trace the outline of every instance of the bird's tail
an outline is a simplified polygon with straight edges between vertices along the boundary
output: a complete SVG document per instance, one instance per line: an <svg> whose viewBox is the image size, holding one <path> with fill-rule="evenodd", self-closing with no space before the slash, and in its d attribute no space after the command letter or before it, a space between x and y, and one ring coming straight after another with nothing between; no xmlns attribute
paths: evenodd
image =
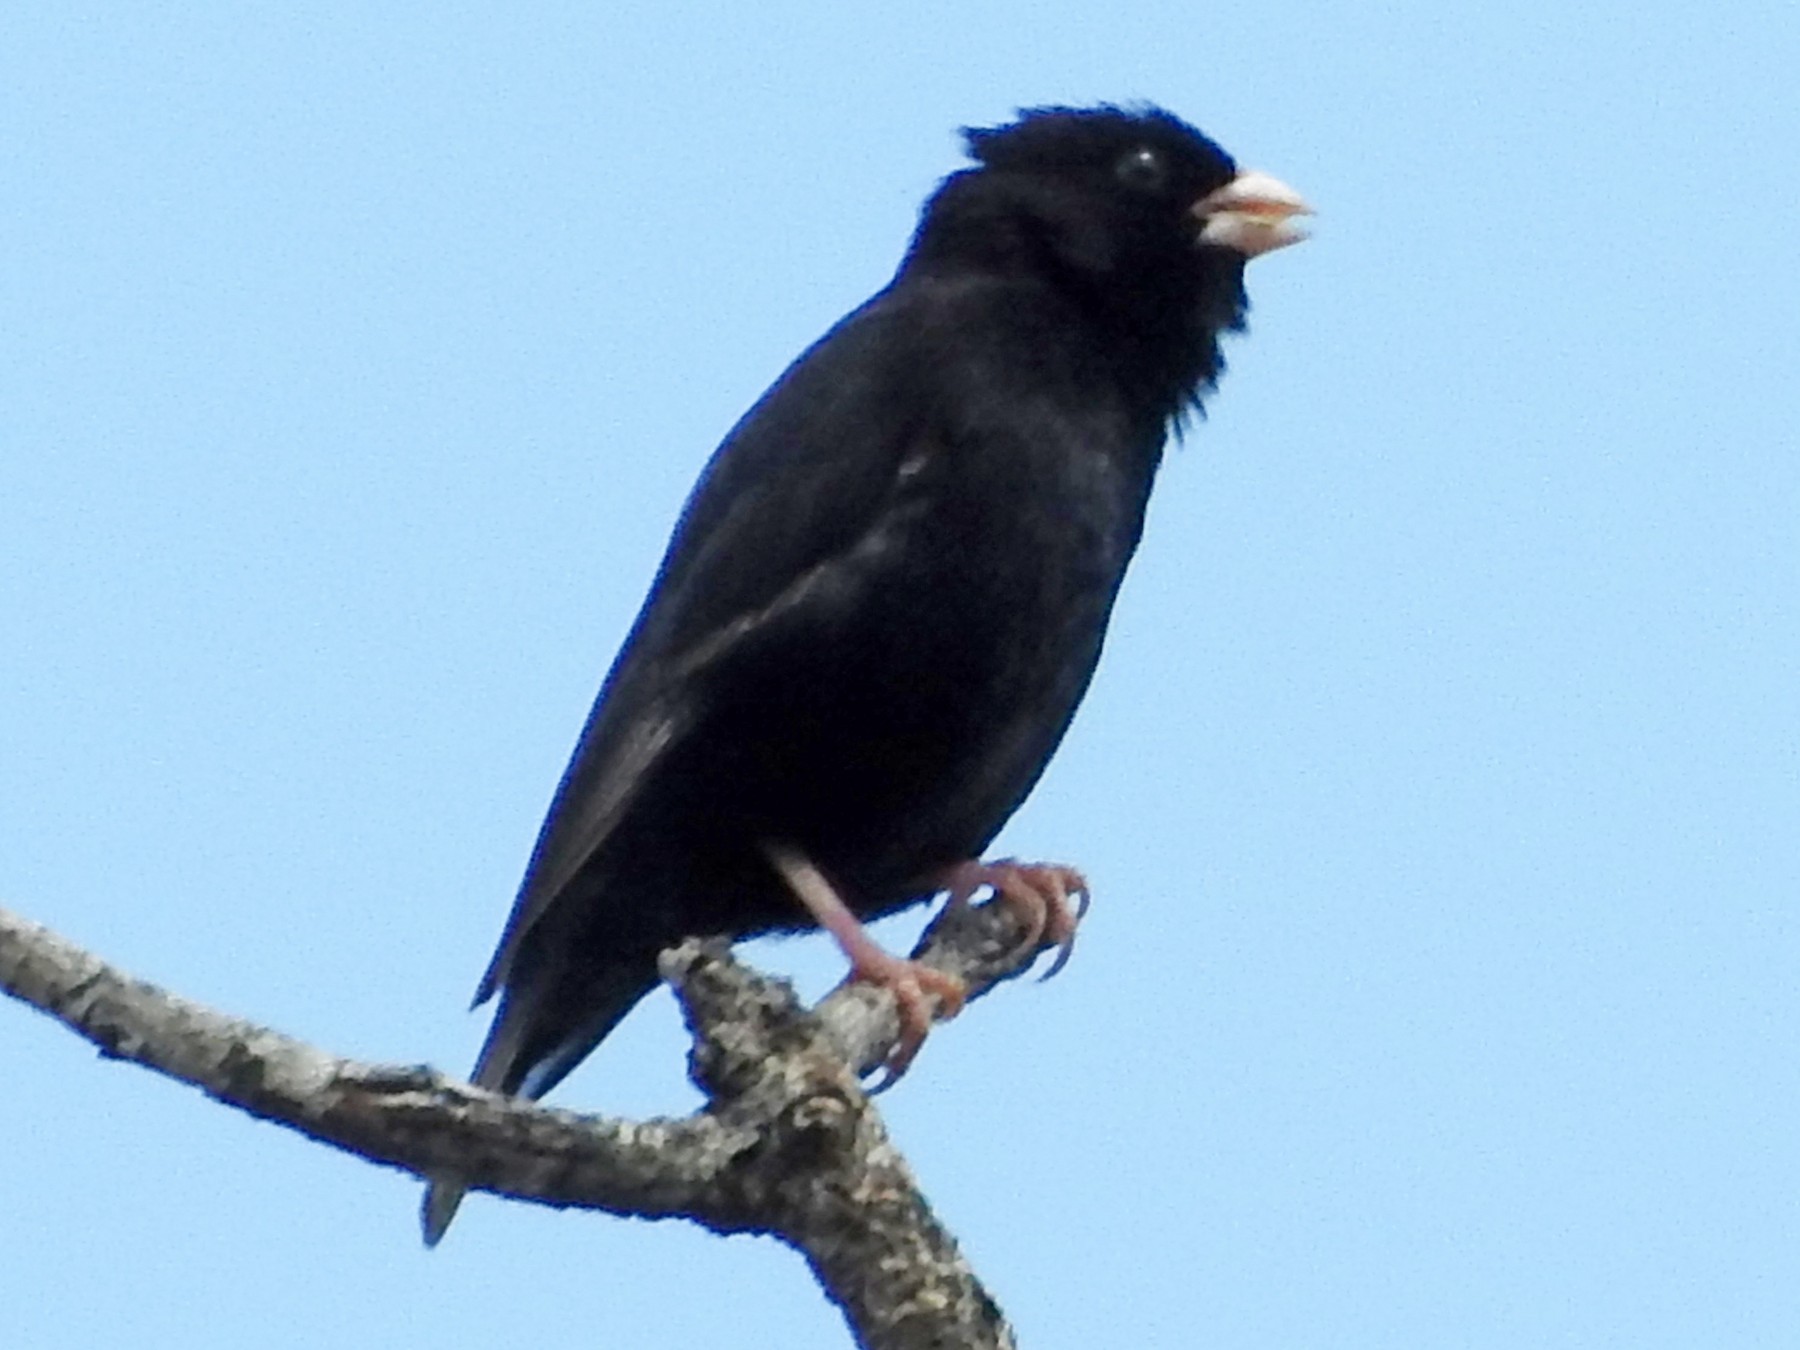
<svg viewBox="0 0 1800 1350"><path fill-rule="evenodd" d="M428 1248L435 1247L442 1238L466 1194L467 1187L460 1182L432 1181L427 1184L421 1207L420 1219L424 1243Z"/></svg>
<svg viewBox="0 0 1800 1350"><path fill-rule="evenodd" d="M597 972L586 972L580 983L555 975L508 984L470 1079L477 1086L535 1101L549 1091L579 1063L659 981L654 952L637 960L612 962ZM421 1224L425 1246L434 1248L446 1232L468 1188L452 1175L429 1180L421 1207Z"/></svg>

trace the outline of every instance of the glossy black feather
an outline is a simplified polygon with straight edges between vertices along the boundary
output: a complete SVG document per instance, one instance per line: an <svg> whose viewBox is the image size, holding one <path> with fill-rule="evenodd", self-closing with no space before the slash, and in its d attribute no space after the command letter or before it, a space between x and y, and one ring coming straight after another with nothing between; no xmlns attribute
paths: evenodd
<svg viewBox="0 0 1800 1350"><path fill-rule="evenodd" d="M1217 336L1242 322L1241 257L1197 244L1189 205L1233 178L1234 164L1206 138L1164 112L1109 109L1031 111L1011 126L967 134L976 166L950 176L933 196L895 280L800 357L724 440L689 500L652 589L601 691L544 826L504 936L477 996L502 999L476 1081L536 1096L555 1084L656 981L655 953L688 933L744 935L809 925L760 847L778 839L811 856L863 916L885 913L930 893L930 873L981 853L1038 779L1092 677L1113 599L1136 544L1167 431L1220 373ZM1148 146L1163 171L1151 185L1123 178L1120 159ZM455 1197L435 1201L440 1233Z"/></svg>

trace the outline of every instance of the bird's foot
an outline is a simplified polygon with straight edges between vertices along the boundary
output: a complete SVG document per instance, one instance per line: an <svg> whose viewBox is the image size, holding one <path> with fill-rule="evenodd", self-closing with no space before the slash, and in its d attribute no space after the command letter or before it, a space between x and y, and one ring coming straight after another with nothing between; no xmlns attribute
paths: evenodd
<svg viewBox="0 0 1800 1350"><path fill-rule="evenodd" d="M981 889L990 887L999 901L1018 916L1026 932L1017 953L1035 952L1042 945L1053 944L1057 949L1056 958L1041 979L1056 975L1067 963L1072 953L1077 929L1091 902L1089 885L1080 870L1060 864L1022 863L1011 858L992 862L968 861L947 869L938 879L953 904L965 904Z"/></svg>
<svg viewBox="0 0 1800 1350"><path fill-rule="evenodd" d="M907 1071L925 1040L934 1019L934 1003L936 1017L949 1021L961 1011L967 997L967 985L959 978L910 959L894 956L862 931L857 944L839 943L852 963L847 981L867 982L888 990L895 997L899 1027L898 1040L882 1065L882 1077L868 1089L875 1093L890 1087Z"/></svg>
<svg viewBox="0 0 1800 1350"><path fill-rule="evenodd" d="M915 961L892 955L873 939L821 871L799 851L785 845L766 844L765 851L796 897L838 944L852 965L847 981L867 982L888 990L895 997L900 1036L883 1065L882 1078L869 1090L882 1091L904 1075L924 1042L936 1014L946 1020L959 1013L966 999L966 985L958 978Z"/></svg>

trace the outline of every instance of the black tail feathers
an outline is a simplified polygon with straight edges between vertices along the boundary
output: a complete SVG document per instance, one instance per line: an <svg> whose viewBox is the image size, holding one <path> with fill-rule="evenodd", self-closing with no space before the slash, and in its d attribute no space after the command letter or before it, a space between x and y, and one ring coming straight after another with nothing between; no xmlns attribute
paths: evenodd
<svg viewBox="0 0 1800 1350"><path fill-rule="evenodd" d="M610 963L599 971L586 971L579 982L549 972L508 984L470 1080L476 1086L533 1100L552 1090L659 981L654 952L636 960ZM436 1247L454 1217L468 1186L456 1176L441 1176L428 1182L421 1208L421 1227L426 1247Z"/></svg>

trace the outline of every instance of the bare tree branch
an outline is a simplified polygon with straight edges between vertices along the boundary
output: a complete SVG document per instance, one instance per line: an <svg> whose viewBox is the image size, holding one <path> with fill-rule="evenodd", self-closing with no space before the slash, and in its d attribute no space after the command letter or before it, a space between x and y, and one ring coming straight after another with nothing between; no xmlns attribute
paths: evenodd
<svg viewBox="0 0 1800 1350"><path fill-rule="evenodd" d="M785 982L743 967L723 943L691 940L665 954L662 962L694 1037L689 1072L708 1104L691 1118L633 1121L557 1110L490 1093L422 1066L375 1065L348 1060L137 981L37 924L0 909L0 988L56 1018L111 1056L150 1067L242 1110L376 1162L424 1176L455 1175L473 1187L523 1200L649 1218L686 1217L718 1232L765 1232L799 1249L862 1346L875 1350L990 1350L1014 1345L1011 1329L932 1212L862 1085L859 1075L883 1063L899 1034L893 997L867 984L841 987L808 1012ZM998 905L948 908L920 940L919 959L967 981L972 999L1029 966L1037 952L1020 949L1017 919Z"/></svg>

